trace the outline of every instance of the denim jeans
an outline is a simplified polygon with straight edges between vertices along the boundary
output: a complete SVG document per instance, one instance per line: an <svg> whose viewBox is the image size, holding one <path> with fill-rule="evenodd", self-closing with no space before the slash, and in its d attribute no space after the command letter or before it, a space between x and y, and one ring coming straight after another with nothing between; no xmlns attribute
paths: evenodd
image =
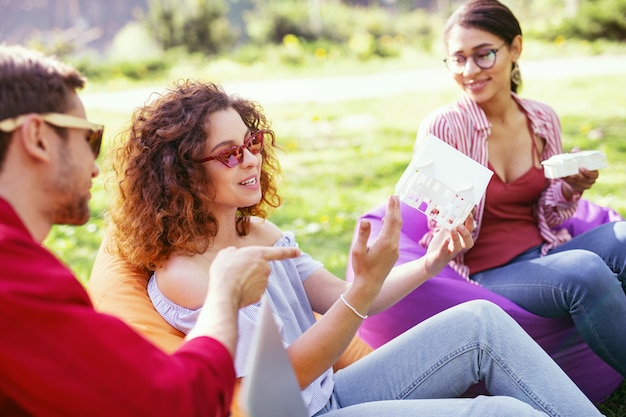
<svg viewBox="0 0 626 417"><path fill-rule="evenodd" d="M482 300L475 300L455 306L426 320L353 364L336 373L333 397L327 407L316 414L326 417L353 416L366 417L425 416L475 416L479 417L500 416L600 416L601 414L559 367L523 330L514 320L495 304ZM483 381L491 396L481 396L474 398L456 398L478 381Z"/></svg>
<svg viewBox="0 0 626 417"><path fill-rule="evenodd" d="M551 250L546 256L540 256L540 247L534 248L517 257L504 266L475 274L470 277L487 288L509 299L529 311L541 316L556 318L571 316L578 331L594 352L626 378L626 222L620 221L596 227Z"/></svg>

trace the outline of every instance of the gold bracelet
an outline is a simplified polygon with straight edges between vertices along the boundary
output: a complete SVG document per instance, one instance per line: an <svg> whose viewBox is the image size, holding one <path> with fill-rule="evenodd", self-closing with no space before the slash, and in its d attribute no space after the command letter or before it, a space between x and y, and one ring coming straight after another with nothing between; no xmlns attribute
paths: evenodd
<svg viewBox="0 0 626 417"><path fill-rule="evenodd" d="M359 312L350 304L348 302L345 298L343 292L340 296L341 301L345 304L345 306L349 308L353 313L363 320L368 318L368 315L366 314L364 315Z"/></svg>

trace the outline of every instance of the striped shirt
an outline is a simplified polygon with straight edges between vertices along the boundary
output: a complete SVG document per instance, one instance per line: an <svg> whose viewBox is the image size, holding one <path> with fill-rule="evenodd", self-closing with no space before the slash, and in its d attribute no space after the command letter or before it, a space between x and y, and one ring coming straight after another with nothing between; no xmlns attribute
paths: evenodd
<svg viewBox="0 0 626 417"><path fill-rule="evenodd" d="M415 143L415 149L430 133L485 166L488 166L488 151L487 140L491 133L491 124L480 106L467 95L454 104L436 110L427 116L420 126ZM570 202L562 194L562 179L553 179L542 193L534 208L540 233L545 242L542 247L542 256L551 249L572 238L567 231L557 227L565 220L573 216L576 210L580 194L576 193ZM556 113L549 105L536 101L521 98L512 92L512 97L525 112L530 122L531 128L535 135L545 140L542 158L547 159L562 152L560 121ZM469 268L464 264L462 252L450 264L452 268L469 280ZM473 234L474 241L479 237L485 201L483 197L477 208L475 216L476 224ZM429 225L429 230L420 241L426 247L434 235L435 225L433 220Z"/></svg>

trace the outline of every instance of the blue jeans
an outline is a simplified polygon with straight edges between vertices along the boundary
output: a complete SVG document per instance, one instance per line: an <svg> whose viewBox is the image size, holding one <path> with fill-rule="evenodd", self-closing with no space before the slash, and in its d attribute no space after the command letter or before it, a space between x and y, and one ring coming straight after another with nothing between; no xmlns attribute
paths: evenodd
<svg viewBox="0 0 626 417"><path fill-rule="evenodd" d="M327 417L352 416L367 417L424 416L500 416L601 416L595 407L557 365L523 330L514 320L495 304L481 299L458 305L428 319L351 365L336 373L333 397L326 408L315 415ZM456 398L478 381L483 381L492 396L481 396L474 398Z"/></svg>
<svg viewBox="0 0 626 417"><path fill-rule="evenodd" d="M552 318L571 317L578 331L594 352L626 378L626 222L622 221L598 226L551 250L546 256L540 256L540 247L534 248L520 255L504 266L474 274L470 277L487 288L511 300L525 309L538 315Z"/></svg>

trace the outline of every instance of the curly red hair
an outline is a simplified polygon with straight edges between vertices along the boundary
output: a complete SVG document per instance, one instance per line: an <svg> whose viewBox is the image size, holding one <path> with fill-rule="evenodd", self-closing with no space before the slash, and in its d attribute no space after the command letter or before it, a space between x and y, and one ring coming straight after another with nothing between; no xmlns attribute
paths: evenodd
<svg viewBox="0 0 626 417"><path fill-rule="evenodd" d="M111 250L125 258L134 266L148 272L160 266L174 253L196 254L205 252L211 244L219 226L211 213L214 191L203 165L195 161L204 156L206 137L210 129L210 117L213 113L233 108L251 131L261 129L266 130L260 179L262 194L260 202L252 206L238 208L237 230L240 235L248 234L250 216L266 217L268 208L277 208L281 203L276 184L280 171L280 166L275 153L275 136L261 108L257 103L226 94L217 84L187 81L179 82L152 101L134 112L130 126L122 136L123 140L112 152L112 165L116 176L117 192L108 214Z"/></svg>

